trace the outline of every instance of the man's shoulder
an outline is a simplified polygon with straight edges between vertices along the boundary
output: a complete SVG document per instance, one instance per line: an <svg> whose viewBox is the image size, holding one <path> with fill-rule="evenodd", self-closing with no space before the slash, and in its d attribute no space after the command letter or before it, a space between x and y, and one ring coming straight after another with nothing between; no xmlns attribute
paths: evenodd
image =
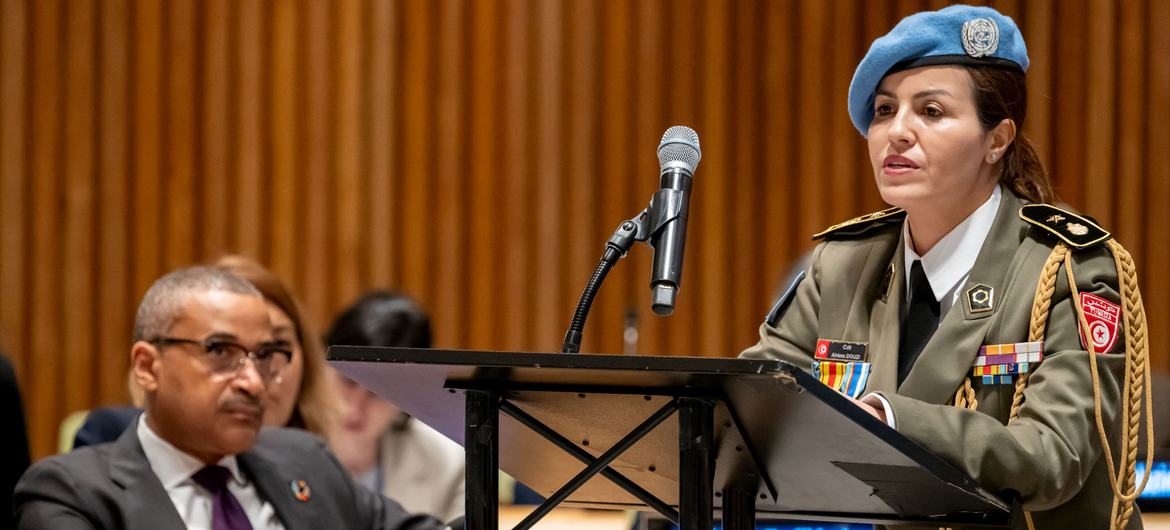
<svg viewBox="0 0 1170 530"><path fill-rule="evenodd" d="M301 429L284 427L266 427L260 430L255 447L263 449L269 448L276 449L318 449L327 447L324 440L315 434Z"/></svg>
<svg viewBox="0 0 1170 530"><path fill-rule="evenodd" d="M75 475L75 479L82 481L90 481L108 478L110 457L113 446L113 442L84 447L65 453L56 455L41 459L31 466L22 480L40 475L61 472L66 472Z"/></svg>
<svg viewBox="0 0 1170 530"><path fill-rule="evenodd" d="M15 487L14 496L14 504L19 507L26 502L49 501L72 506L93 505L93 500L104 495L111 490L110 457L112 444L102 444L83 448L67 453L44 458L34 464L24 473Z"/></svg>
<svg viewBox="0 0 1170 530"><path fill-rule="evenodd" d="M255 444L249 451L241 454L241 463L263 483L279 484L282 492L287 492L290 484L303 486L305 495L312 494L313 504L304 504L308 497L294 506L313 506L315 520L337 521L339 527L352 528L423 529L442 528L440 522L416 516L408 516L397 503L355 484L340 463L333 457L324 441L312 432L289 428L262 428Z"/></svg>
<svg viewBox="0 0 1170 530"><path fill-rule="evenodd" d="M317 469L323 466L332 466L332 458L326 443L322 438L310 432L301 429L281 427L264 427L259 433L255 444L246 453L261 458L282 467L289 466L306 469Z"/></svg>

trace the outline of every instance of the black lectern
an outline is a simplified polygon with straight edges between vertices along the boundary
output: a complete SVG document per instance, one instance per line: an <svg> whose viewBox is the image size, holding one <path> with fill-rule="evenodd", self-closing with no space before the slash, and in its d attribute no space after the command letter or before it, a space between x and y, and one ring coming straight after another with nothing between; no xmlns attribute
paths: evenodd
<svg viewBox="0 0 1170 530"><path fill-rule="evenodd" d="M710 530L714 509L721 509L724 529L752 529L757 512L775 518L952 526L1007 526L1012 506L983 489L969 477L858 408L804 372L782 361L672 357L408 349L334 346L329 351L330 362L337 369L465 447L467 462L467 528L496 530L498 469L502 469L549 499L515 528L526 529L559 503L602 508L653 509L688 530Z"/></svg>

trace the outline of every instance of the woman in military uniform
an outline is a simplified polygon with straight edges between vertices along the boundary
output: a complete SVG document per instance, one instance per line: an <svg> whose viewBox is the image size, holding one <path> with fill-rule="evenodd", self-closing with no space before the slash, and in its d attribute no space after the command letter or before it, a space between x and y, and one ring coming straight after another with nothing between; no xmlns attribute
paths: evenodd
<svg viewBox="0 0 1170 530"><path fill-rule="evenodd" d="M1149 393L1144 316L1130 255L1092 220L1053 206L1053 190L1033 148L1021 132L1026 110L1025 72L1029 65L1024 41L1012 19L985 7L956 6L909 16L873 45L858 67L850 87L849 110L854 125L867 139L878 190L890 209L856 218L823 231L805 277L783 315L773 313L760 328L760 342L741 357L782 359L807 369L893 428L967 472L991 491L1016 493L1028 514L1027 525L1036 528L1141 528L1141 518L1132 501L1140 487L1133 466L1143 394Z"/></svg>

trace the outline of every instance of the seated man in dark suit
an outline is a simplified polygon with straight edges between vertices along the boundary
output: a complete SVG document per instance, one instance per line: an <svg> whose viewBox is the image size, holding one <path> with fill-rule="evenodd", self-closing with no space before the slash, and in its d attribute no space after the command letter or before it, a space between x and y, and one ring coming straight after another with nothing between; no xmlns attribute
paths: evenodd
<svg viewBox="0 0 1170 530"><path fill-rule="evenodd" d="M145 413L114 442L88 447L38 462L23 476L14 493L19 528L88 529L332 529L438 530L444 526L433 518L406 515L399 505L353 482L321 440L303 431L279 428L261 430L263 399L269 379L290 359L288 345L274 340L265 301L250 283L220 268L196 267L176 271L157 280L144 297L137 314L131 364L137 382L145 391Z"/></svg>
<svg viewBox="0 0 1170 530"><path fill-rule="evenodd" d="M11 512L13 490L19 478L29 466L30 459L23 405L19 388L13 367L8 358L0 354L0 428L4 429L5 434L0 438L0 473L0 505L4 510L0 515L0 528L10 528L13 523L13 516Z"/></svg>

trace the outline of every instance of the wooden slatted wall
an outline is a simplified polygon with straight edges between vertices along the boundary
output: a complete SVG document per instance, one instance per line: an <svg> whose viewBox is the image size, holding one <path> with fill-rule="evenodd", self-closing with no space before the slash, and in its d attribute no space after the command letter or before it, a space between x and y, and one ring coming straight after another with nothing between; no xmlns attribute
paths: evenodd
<svg viewBox="0 0 1170 530"><path fill-rule="evenodd" d="M620 352L627 310L638 314L640 353L730 356L755 340L756 328L791 261L810 247L809 234L835 221L880 207L861 139L847 120L845 97L852 70L870 42L905 14L946 2L821 0L574 0L320 0L0 0L0 337L20 369L36 456L51 452L58 423L67 412L125 400L126 354L135 304L152 280L168 269L235 251L259 258L292 283L319 323L365 289L390 285L416 295L434 314L441 347L556 350L578 295L613 227L642 209L657 186L655 146L667 126L687 123L701 134L704 156L697 173L683 287L677 314L665 320L648 313L649 248L639 247L612 273L588 323L585 351ZM1032 53L1030 131L1066 200L1101 219L1134 253L1142 270L1156 366L1170 368L1170 254L1170 0L1021 0L994 3L1022 23Z"/></svg>

